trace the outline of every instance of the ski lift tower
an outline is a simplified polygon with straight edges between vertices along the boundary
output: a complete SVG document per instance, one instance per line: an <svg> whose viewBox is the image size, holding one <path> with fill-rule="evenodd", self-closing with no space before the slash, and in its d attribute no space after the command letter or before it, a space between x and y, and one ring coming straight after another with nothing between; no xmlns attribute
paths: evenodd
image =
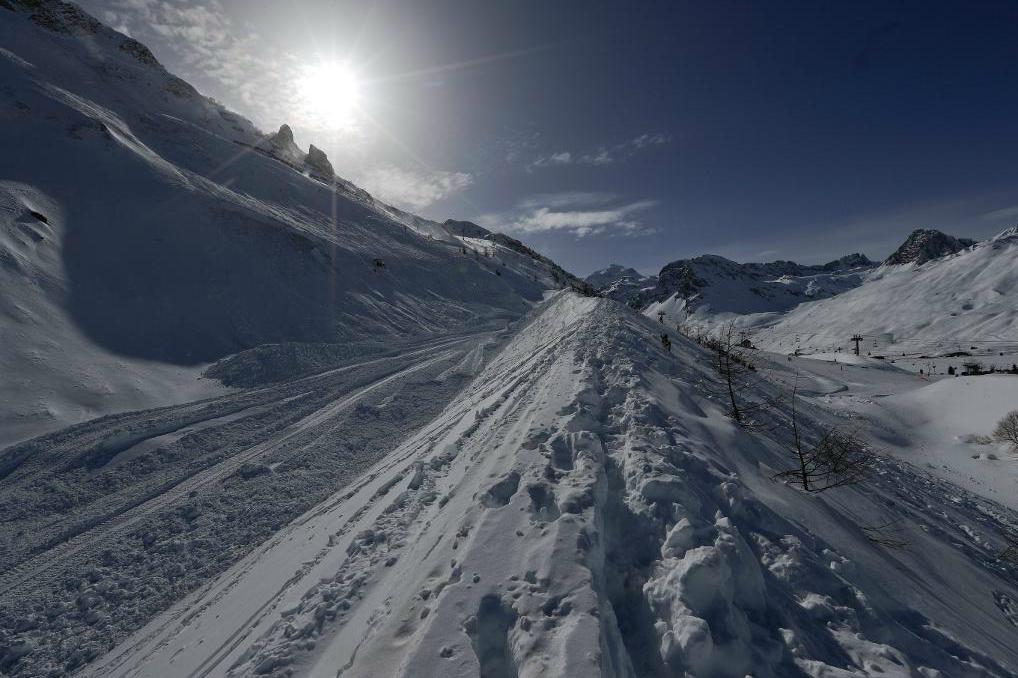
<svg viewBox="0 0 1018 678"><path fill-rule="evenodd" d="M851 337L850 341L854 342L855 345L854 350L855 355L860 355L860 342L864 339L860 334L855 334Z"/></svg>

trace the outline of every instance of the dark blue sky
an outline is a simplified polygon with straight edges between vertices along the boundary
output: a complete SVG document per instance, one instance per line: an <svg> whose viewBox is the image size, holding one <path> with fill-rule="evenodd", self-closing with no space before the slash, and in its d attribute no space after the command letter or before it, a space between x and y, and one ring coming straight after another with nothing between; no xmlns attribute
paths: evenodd
<svg viewBox="0 0 1018 678"><path fill-rule="evenodd" d="M316 0L86 0L84 7L147 43L168 67L267 128L290 121L301 143L324 146L342 174L391 200L433 218L469 218L514 233L580 274L616 261L650 272L673 259L710 251L741 260L789 258L815 263L857 250L882 258L916 226L938 227L957 235L985 237L1018 222L1018 5L1010 2L629 2L393 0L363 3ZM357 129L331 129L299 112L294 85L308 63L344 60L362 81Z"/></svg>

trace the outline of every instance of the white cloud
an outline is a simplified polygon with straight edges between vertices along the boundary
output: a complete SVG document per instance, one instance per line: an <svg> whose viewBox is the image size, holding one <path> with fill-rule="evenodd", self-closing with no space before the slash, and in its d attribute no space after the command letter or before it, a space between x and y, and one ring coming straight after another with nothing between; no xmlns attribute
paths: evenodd
<svg viewBox="0 0 1018 678"><path fill-rule="evenodd" d="M625 161L644 149L669 143L672 137L661 133L649 134L645 133L621 143L610 146L602 146L593 151L585 153L575 153L568 151L562 151L538 157L527 166L528 171L538 168L567 165L587 165L602 166Z"/></svg>
<svg viewBox="0 0 1018 678"><path fill-rule="evenodd" d="M540 157L532 163L532 167L544 167L556 165L565 165L573 163L573 155L569 152L560 152L545 156Z"/></svg>
<svg viewBox="0 0 1018 678"><path fill-rule="evenodd" d="M613 195L601 193L569 192L556 194L533 196L520 202L514 209L506 213L485 215L478 218L479 223L489 228L524 234L554 231L564 231L579 237L594 235L646 235L656 231L637 218L637 214L657 205L657 201L647 200L619 204Z"/></svg>
<svg viewBox="0 0 1018 678"><path fill-rule="evenodd" d="M243 110L259 124L273 127L278 124L278 101L293 101L294 87L292 76L297 62L295 55L284 52L266 53L265 42L261 36L248 26L237 25L223 7L220 0L204 0L201 4L188 0L110 0L108 9L103 12L104 20L122 32L145 42L149 38L156 38L157 47L171 50L176 61L173 67L188 79L202 78L228 106Z"/></svg>
<svg viewBox="0 0 1018 678"><path fill-rule="evenodd" d="M988 220L1013 219L1018 217L1018 206L1008 207L994 210L981 215L982 218Z"/></svg>
<svg viewBox="0 0 1018 678"><path fill-rule="evenodd" d="M356 183L381 200L409 209L422 209L440 200L462 191L473 183L473 177L470 173L442 171L416 171L394 166L383 166L364 171L354 179Z"/></svg>

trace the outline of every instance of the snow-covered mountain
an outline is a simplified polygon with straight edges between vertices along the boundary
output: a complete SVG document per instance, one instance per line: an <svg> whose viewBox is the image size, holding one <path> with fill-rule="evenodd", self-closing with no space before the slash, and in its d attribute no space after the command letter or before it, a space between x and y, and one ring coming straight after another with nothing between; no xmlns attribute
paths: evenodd
<svg viewBox="0 0 1018 678"><path fill-rule="evenodd" d="M909 247L909 262L900 264L885 264L867 275L862 285L831 298L800 305L775 322L755 331L754 340L759 346L789 351L821 352L849 348L848 338L856 334L864 335L868 347L883 353L890 350L944 353L967 349L974 345L1011 351L1018 342L1018 230L1011 228L990 239L934 259L923 260L925 247ZM909 242L915 245L916 239L910 236Z"/></svg>
<svg viewBox="0 0 1018 678"><path fill-rule="evenodd" d="M70 3L43 1L1 3L0 8L0 265L0 444L114 410L175 402L222 392L214 383L196 380L204 365L236 351L279 342L330 343L436 334L519 316L548 289L579 281L513 240L474 232L465 252L456 229L391 208L334 174L326 155L312 145L307 154L297 147L288 125L268 135L166 71L142 44L106 27Z"/></svg>
<svg viewBox="0 0 1018 678"><path fill-rule="evenodd" d="M634 269L611 263L607 268L596 271L585 278L588 283L603 296L631 305L637 305L642 295L647 293L657 285L657 276L645 276Z"/></svg>
<svg viewBox="0 0 1018 678"><path fill-rule="evenodd" d="M710 331L731 320L752 336L754 345L783 352L824 353L850 349L849 337L862 334L871 353L897 351L941 354L971 349L975 343L981 353L1005 351L1009 356L1018 345L1015 269L1014 228L982 243L929 229L917 229L879 266L860 253L816 266L804 266L790 262L739 264L718 256L706 255L665 265L658 277L657 287L642 296L638 304L648 316Z"/></svg>
<svg viewBox="0 0 1018 678"><path fill-rule="evenodd" d="M640 304L648 315L656 316L662 312L671 321L685 320L691 317L707 319L723 314L767 314L786 311L806 301L833 296L860 285L865 275L876 266L862 254L853 254L822 265L808 266L786 261L741 264L716 255L705 255L673 262L664 266L658 276L655 288L642 296Z"/></svg>

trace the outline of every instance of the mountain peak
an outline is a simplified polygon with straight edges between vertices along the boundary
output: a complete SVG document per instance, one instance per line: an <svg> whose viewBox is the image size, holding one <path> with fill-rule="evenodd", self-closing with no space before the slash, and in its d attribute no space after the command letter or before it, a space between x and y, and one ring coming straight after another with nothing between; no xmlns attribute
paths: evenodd
<svg viewBox="0 0 1018 678"><path fill-rule="evenodd" d="M272 138L281 143L294 143L294 138L292 130L287 124L282 124L277 132Z"/></svg>
<svg viewBox="0 0 1018 678"><path fill-rule="evenodd" d="M312 173L320 174L330 180L334 175L334 169L326 154L323 151L312 144L310 145L308 154L305 160L305 164Z"/></svg>
<svg viewBox="0 0 1018 678"><path fill-rule="evenodd" d="M975 240L954 237L934 229L917 229L912 231L901 246L889 257L883 263L887 265L897 265L911 263L920 265L932 260L955 253L975 244Z"/></svg>

